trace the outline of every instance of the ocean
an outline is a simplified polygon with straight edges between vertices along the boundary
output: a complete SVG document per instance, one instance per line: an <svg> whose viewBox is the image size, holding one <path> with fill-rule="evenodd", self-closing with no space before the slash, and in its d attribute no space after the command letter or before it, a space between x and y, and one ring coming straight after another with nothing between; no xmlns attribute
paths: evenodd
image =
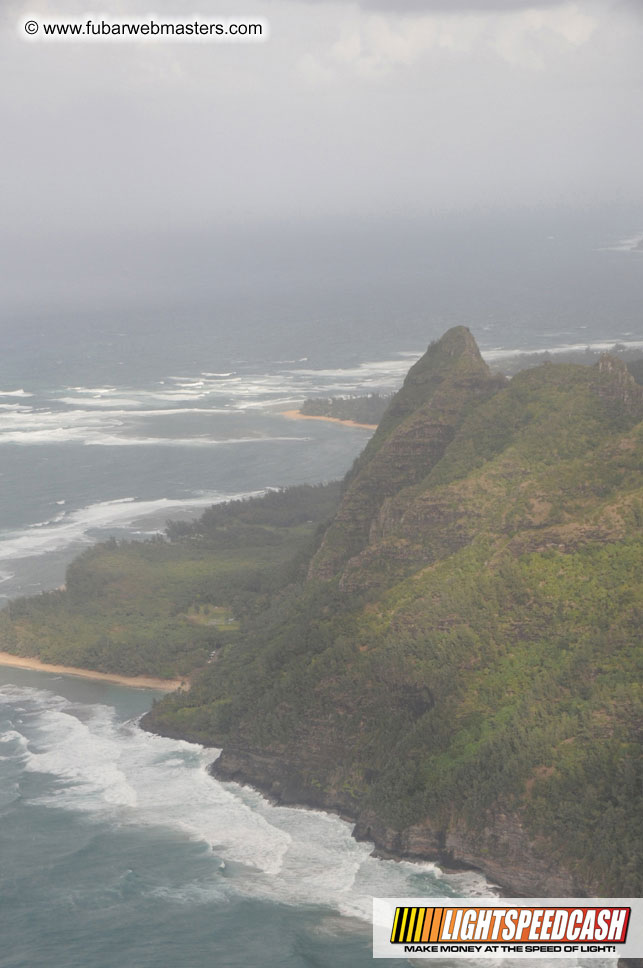
<svg viewBox="0 0 643 968"><path fill-rule="evenodd" d="M0 589L3 601L62 585L67 564L88 544L111 536L142 539L163 530L166 519L194 516L212 502L261 492L268 488L342 477L369 438L370 430L282 416L307 396L393 391L428 344L452 324L468 325L490 361L517 351L622 344L643 350L643 253L633 251L639 225L582 220L546 223L526 217L509 225L479 221L458 232L441 226L405 226L334 249L329 239L305 245L288 235L277 257L263 252L260 285L225 285L219 272L216 290L191 302L92 308L13 309L5 322L5 351L0 362ZM89 680L0 668L1 968L173 968L197 966L357 966L371 964L369 913L373 894L407 896L483 894L492 888L475 873L443 874L433 865L381 861L350 837L350 825L324 813L272 806L252 790L215 781L205 770L217 751L146 734L136 724L155 694ZM246 272L254 276L251 245Z"/></svg>
<svg viewBox="0 0 643 968"><path fill-rule="evenodd" d="M376 860L367 845L351 839L351 825L321 812L272 806L256 792L233 784L220 784L205 771L216 751L151 735L137 728L136 720L153 699L149 692L63 677L4 669L0 673L0 760L2 877L0 910L2 967L139 968L146 966L250 966L368 965L371 961L369 916L372 894L449 894L486 891L484 879L472 874L441 875L434 865Z"/></svg>

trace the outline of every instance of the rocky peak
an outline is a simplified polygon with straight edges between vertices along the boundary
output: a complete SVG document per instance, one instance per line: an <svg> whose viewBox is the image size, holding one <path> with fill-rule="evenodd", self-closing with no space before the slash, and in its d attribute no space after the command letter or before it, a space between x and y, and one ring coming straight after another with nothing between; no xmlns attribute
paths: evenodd
<svg viewBox="0 0 643 968"><path fill-rule="evenodd" d="M419 483L440 459L466 414L477 404L491 395L504 383L504 378L494 377L481 356L474 338L466 327L459 326L450 330L438 341L430 345L426 353L410 370L401 389L393 398L375 434L347 477L345 494L337 516L326 532L321 546L311 563L308 577L326 580L342 572L347 562L367 545L371 527L384 502L403 488Z"/></svg>
<svg viewBox="0 0 643 968"><path fill-rule="evenodd" d="M404 419L429 403L436 389L456 373L464 374L468 371L472 376L489 377L490 371L481 356L477 345L469 329L462 325L451 329L439 340L429 345L425 354L411 367L400 390L392 399L370 444L366 449L364 457L371 450L377 449L377 445Z"/></svg>

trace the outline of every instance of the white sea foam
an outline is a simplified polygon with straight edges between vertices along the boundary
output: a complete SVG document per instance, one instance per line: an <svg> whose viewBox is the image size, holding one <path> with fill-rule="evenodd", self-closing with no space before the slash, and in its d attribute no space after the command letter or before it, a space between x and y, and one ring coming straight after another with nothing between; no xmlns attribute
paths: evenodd
<svg viewBox="0 0 643 968"><path fill-rule="evenodd" d="M123 427L127 415L126 411L114 411L108 415L96 413L82 409L71 411L33 410L4 413L0 419L0 442L28 442L31 435L31 442L51 442L57 440L82 440L86 437L105 431L113 432Z"/></svg>
<svg viewBox="0 0 643 968"><path fill-rule="evenodd" d="M136 425L132 425L132 417L159 417L187 413L207 414L213 412L203 408L192 408L185 410L175 409L157 411L151 410L133 412L122 409L98 412L81 409L66 411L40 410L19 411L3 414L0 418L0 443L30 445L64 443L78 443L88 446L154 446L205 447L275 441L306 440L306 437L265 435L258 431L252 435L239 436L229 435L212 436L207 434L171 436L149 434L142 436L136 433Z"/></svg>
<svg viewBox="0 0 643 968"><path fill-rule="evenodd" d="M52 403L73 408L70 412L53 412L59 419L57 439L65 439L63 429L68 429L68 439L77 439L81 434L71 432L75 414L84 414L82 422L96 430L109 431L115 420L131 420L133 416L158 417L177 414L228 414L248 410L274 409L278 406L289 406L309 396L337 396L392 391L401 384L411 364L422 355L423 349L407 350L400 351L391 359L362 361L355 366L327 368L302 367L285 360L271 365L285 368L267 372L248 370L172 375L147 388L122 386L69 387L61 394L52 394ZM559 341L566 335L573 337L576 331L567 333L557 331L549 344L536 347L493 347L481 352L485 360L496 361L522 354L544 352L555 354L584 350L588 345L595 350L611 350L616 339L585 342ZM617 341L631 349L643 348L643 340L625 338ZM153 437L132 435L137 443L148 443ZM104 424L91 424L89 413L99 422L104 411ZM16 426L12 432L22 432L25 428ZM37 420L43 411L36 411L33 415Z"/></svg>
<svg viewBox="0 0 643 968"><path fill-rule="evenodd" d="M111 398L95 397L79 397L65 396L58 398L59 402L72 406L103 408L113 409L114 407L129 408L134 408L138 407L140 403L140 399L133 395L129 397Z"/></svg>
<svg viewBox="0 0 643 968"><path fill-rule="evenodd" d="M305 436L265 436L230 438L214 438L206 436L176 438L172 437L132 437L103 435L99 438L85 441L85 443L96 446L134 446L201 447L226 446L244 444L261 444L277 442L284 442L307 441L312 438Z"/></svg>
<svg viewBox="0 0 643 968"><path fill-rule="evenodd" d="M638 254L641 250L639 248L640 243L643 242L643 233L639 233L635 235L621 239L609 245L601 247L598 251L634 252Z"/></svg>
<svg viewBox="0 0 643 968"><path fill-rule="evenodd" d="M25 389L19 388L21 389L9 390L0 390L0 396L7 397L32 397L33 394L24 390Z"/></svg>
<svg viewBox="0 0 643 968"><path fill-rule="evenodd" d="M93 710L92 728L64 709L46 709L41 712L25 765L27 771L56 775L60 782L49 794L42 797L41 802L55 806L64 805L93 810L97 804L120 807L133 808L137 803L136 791L119 765L121 753L120 745L109 720L109 711L106 716L101 707L95 706Z"/></svg>
<svg viewBox="0 0 643 968"><path fill-rule="evenodd" d="M26 445L62 443L81 443L87 446L120 447L207 447L278 442L305 441L311 437L293 436L266 436L231 438L214 438L206 436L190 437L142 437L101 433L88 433L85 429L75 428L57 428L49 431L17 431L0 435L0 443L13 443Z"/></svg>
<svg viewBox="0 0 643 968"><path fill-rule="evenodd" d="M206 492L196 497L180 499L165 498L145 501L129 497L96 503L73 511L63 512L50 520L36 523L25 529L6 532L0 536L0 561L6 561L50 553L75 544L93 541L95 537L90 537L89 532L114 527L129 527L153 516L164 519L174 513L189 509L196 509L225 500L230 500L260 495L264 491L255 491L229 495L218 492Z"/></svg>
<svg viewBox="0 0 643 968"><path fill-rule="evenodd" d="M28 742L25 736L16 730L14 729L8 729L0 734L0 743L5 744L11 744L19 750L26 750L28 746Z"/></svg>
<svg viewBox="0 0 643 968"><path fill-rule="evenodd" d="M190 434L183 425L180 433L168 433L168 425L159 424L159 434L154 433L155 422L169 416L238 415L243 412L294 408L304 397L314 395L335 395L391 389L400 382L408 366L408 353L394 360L367 362L356 367L318 370L290 368L271 373L205 372L170 377L149 388L105 386L73 386L58 394L52 394L49 409L26 409L16 404L7 403L0 419L0 443L27 445L77 443L89 446L154 446L205 447L266 441L307 440L291 436L205 434L200 432ZM146 418L145 433L137 422L142 418Z"/></svg>
<svg viewBox="0 0 643 968"><path fill-rule="evenodd" d="M119 724L112 710L104 706L76 706L49 693L13 688L13 701L32 707L21 728L29 743L21 752L27 771L53 775L55 779L46 791L38 795L38 804L54 808L76 810L113 824L170 828L179 836L209 845L217 862L214 876L223 860L226 878L213 876L211 885L200 880L175 889L151 887L150 893L181 903L201 903L220 899L223 891L291 905L325 905L345 915L370 920L372 895L435 895L455 889L452 881L432 864L397 863L372 858L370 845L353 840L350 825L337 817L317 811L273 806L254 790L216 781L206 771L216 752L184 741L176 741L144 733L134 723ZM466 889L482 895L492 893L488 884L479 875L469 874ZM8 700L8 692L0 688L0 699Z"/></svg>
<svg viewBox="0 0 643 968"><path fill-rule="evenodd" d="M552 355L563 354L573 352L583 352L587 349L596 352L610 352L616 345L631 350L643 349L643 340L637 339L612 339L608 341L593 341L570 343L564 343L536 348L506 349L496 348L482 351L482 356L489 361L498 361L523 355L548 353Z"/></svg>
<svg viewBox="0 0 643 968"><path fill-rule="evenodd" d="M403 352L393 359L380 361L367 361L356 366L321 369L293 367L292 363L305 363L306 359L271 364L287 368L273 372L245 372L230 371L217 373L206 371L196 374L172 375L152 388L145 389L121 388L103 388L67 387L67 394L59 398L60 403L88 408L109 408L118 405L142 409L156 403L172 404L206 402L212 397L213 402L225 399L225 410L255 408L285 398L299 400L308 395L349 393L391 389L400 383L408 368L409 358L421 355L419 351L415 353Z"/></svg>
<svg viewBox="0 0 643 968"><path fill-rule="evenodd" d="M98 395L103 394L109 394L117 391L117 387L110 385L109 386L97 387L90 387L80 386L68 387L69 390L82 393Z"/></svg>

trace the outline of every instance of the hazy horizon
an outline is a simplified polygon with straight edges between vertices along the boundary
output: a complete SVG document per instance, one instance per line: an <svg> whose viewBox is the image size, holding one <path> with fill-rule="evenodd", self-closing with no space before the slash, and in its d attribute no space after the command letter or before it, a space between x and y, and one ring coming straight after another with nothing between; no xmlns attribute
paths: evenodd
<svg viewBox="0 0 643 968"><path fill-rule="evenodd" d="M640 178L643 129L638 122L643 63L640 57L643 23L640 6L627 0L587 0L583 4L553 0L408 0L403 4L377 0L349 3L321 0L245 0L234 9L218 0L201 12L204 19L259 16L270 22L270 39L261 44L65 42L26 39L21 25L28 16L71 21L87 15L85 0L66 0L55 9L43 0L13 0L4 6L0 44L5 82L0 89L0 122L3 133L3 221L0 229L5 307L14 315L92 308L206 302L214 291L260 287L280 274L282 288L311 280L310 302L342 259L365 278L370 250L377 250L371 274L395 288L395 273L380 275L386 263L386 226L391 224L403 251L422 265L418 224L447 225L466 239L468 220L536 218L546 225L548 214L613 221L616 233L643 231L643 189ZM158 17L192 17L195 8L185 0L158 0L154 13ZM148 0L134 0L124 13L120 3L106 4L105 16L148 17ZM310 265L300 250L307 238L312 246Z"/></svg>

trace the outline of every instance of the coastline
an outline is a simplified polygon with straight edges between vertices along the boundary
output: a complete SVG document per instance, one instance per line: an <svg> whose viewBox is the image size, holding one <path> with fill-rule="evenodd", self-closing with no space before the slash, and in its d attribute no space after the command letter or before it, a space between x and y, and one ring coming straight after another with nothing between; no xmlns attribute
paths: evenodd
<svg viewBox="0 0 643 968"><path fill-rule="evenodd" d="M62 675L71 675L89 679L104 681L135 688L151 689L166 692L171 692L181 687L188 680L169 680L148 676L139 676L133 677L110 673L105 673L76 667L45 663L36 658L28 657L23 657L0 651L0 666L24 669L34 671L47 672Z"/></svg>
<svg viewBox="0 0 643 968"><path fill-rule="evenodd" d="M298 410L289 410L287 411L281 411L280 415L289 419L314 420L330 422L353 427L373 430L377 429L377 424L371 424L361 423L348 419L342 419L334 417L315 415L307 415L303 414Z"/></svg>
<svg viewBox="0 0 643 968"><path fill-rule="evenodd" d="M361 808L348 792L338 789L313 788L302 774L300 763L284 754L254 749L224 747L209 766L207 772L220 781L237 783L259 792L275 805L317 810L336 815L353 825L352 836L355 840L372 844L372 856L414 863L432 862L445 871L469 871L483 876L489 883L490 888L507 897L530 897L599 896L599 885L580 880L551 854L540 850L524 828L520 818L509 809L500 809L489 816L488 829L476 833L457 821L452 824L433 824L430 818L403 829L391 829L373 810ZM150 711L139 722L140 728L157 735L204 744L204 737L157 725Z"/></svg>
<svg viewBox="0 0 643 968"><path fill-rule="evenodd" d="M401 830L391 829L372 810L362 810L349 794L339 790L317 790L307 784L297 765L282 755L224 747L220 754L209 766L209 773L219 780L235 782L255 789L276 805L320 810L337 815L353 825L352 837L356 840L373 844L372 855L398 861L435 863L445 871L470 871L484 876L491 887L505 896L589 896L599 893L598 885L581 882L552 856L534 849L535 844L524 829L520 818L508 810L499 810L490 820L489 829L477 834L458 823L447 829L426 819L420 823ZM147 726L143 719L141 728L177 739L188 737Z"/></svg>

